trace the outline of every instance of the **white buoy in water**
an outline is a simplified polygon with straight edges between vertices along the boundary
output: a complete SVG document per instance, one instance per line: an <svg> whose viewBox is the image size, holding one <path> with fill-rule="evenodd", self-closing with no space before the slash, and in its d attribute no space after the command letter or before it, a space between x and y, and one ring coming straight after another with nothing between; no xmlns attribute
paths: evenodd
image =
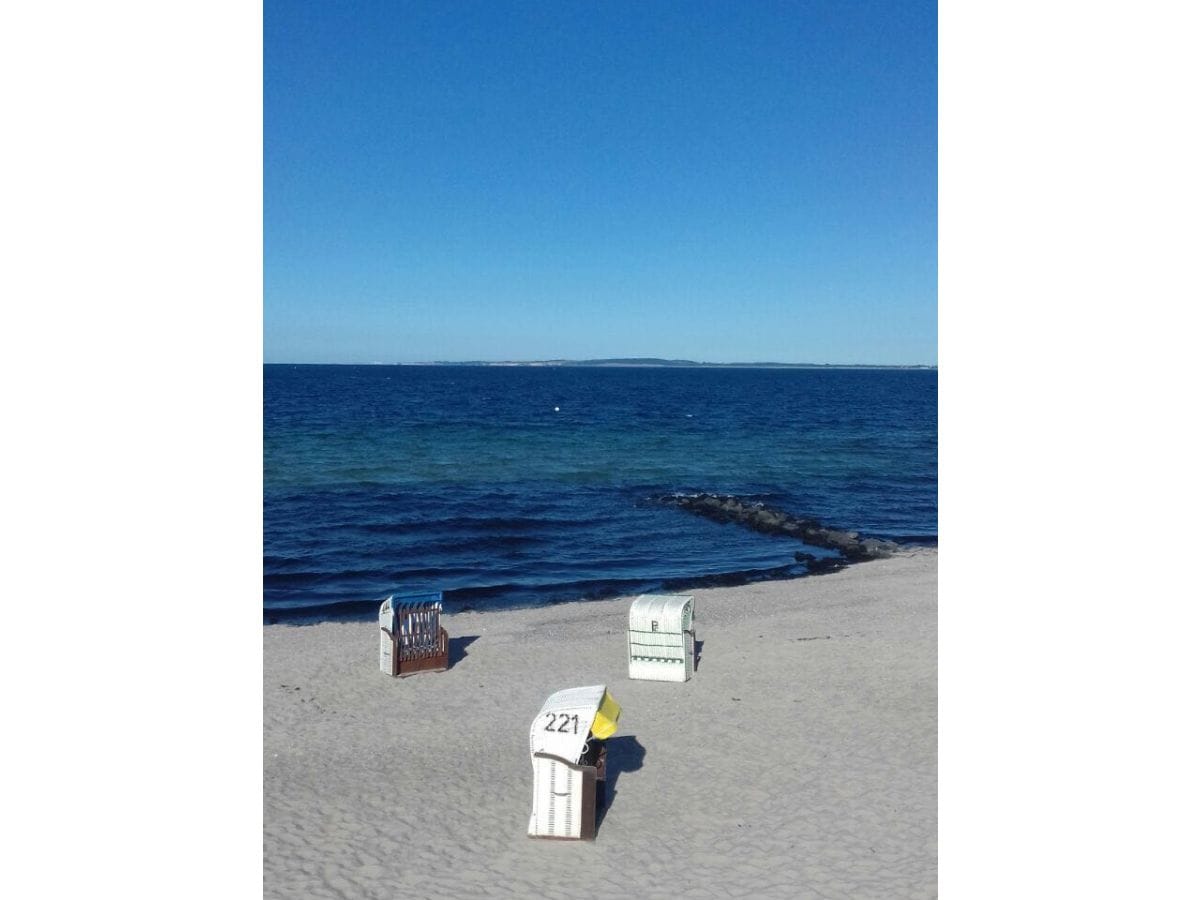
<svg viewBox="0 0 1200 900"><path fill-rule="evenodd" d="M557 406L555 406L554 409L555 412L559 412L560 410L561 409Z"/></svg>

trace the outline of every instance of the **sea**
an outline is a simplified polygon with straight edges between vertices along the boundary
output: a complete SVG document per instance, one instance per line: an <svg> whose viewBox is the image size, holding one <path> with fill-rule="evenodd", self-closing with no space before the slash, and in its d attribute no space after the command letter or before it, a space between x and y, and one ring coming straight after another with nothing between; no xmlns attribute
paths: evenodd
<svg viewBox="0 0 1200 900"><path fill-rule="evenodd" d="M698 492L728 496L868 536L924 545L937 539L937 373L934 369L389 365L269 365L264 366L263 477L263 604L265 621L370 615L386 594L441 590L447 611L536 605L794 577L834 551L696 516L670 500Z"/></svg>

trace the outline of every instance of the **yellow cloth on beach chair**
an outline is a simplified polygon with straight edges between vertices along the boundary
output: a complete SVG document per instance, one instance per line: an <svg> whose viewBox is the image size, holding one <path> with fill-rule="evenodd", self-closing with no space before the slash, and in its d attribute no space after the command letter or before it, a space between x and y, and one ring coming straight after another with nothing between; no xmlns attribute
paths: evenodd
<svg viewBox="0 0 1200 900"><path fill-rule="evenodd" d="M593 736L599 739L608 739L616 730L621 708L610 693L606 690L603 697L590 729Z"/></svg>

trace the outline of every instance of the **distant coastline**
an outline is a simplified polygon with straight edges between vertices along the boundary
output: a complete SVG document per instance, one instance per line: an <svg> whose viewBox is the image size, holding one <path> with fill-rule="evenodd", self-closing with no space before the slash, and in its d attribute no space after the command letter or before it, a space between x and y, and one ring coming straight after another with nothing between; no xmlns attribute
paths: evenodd
<svg viewBox="0 0 1200 900"><path fill-rule="evenodd" d="M719 363L677 359L643 358L606 358L578 360L559 359L541 360L481 361L476 360L456 361L345 363L265 363L265 365L372 365L466 367L500 367L617 368L690 368L793 369L841 369L936 370L937 365L904 365L825 363L744 362Z"/></svg>

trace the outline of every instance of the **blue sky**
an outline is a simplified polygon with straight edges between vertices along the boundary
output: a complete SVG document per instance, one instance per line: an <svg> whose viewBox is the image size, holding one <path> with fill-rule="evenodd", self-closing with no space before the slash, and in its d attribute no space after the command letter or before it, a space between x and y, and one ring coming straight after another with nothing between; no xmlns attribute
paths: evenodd
<svg viewBox="0 0 1200 900"><path fill-rule="evenodd" d="M267 362L396 362L652 356L717 361L930 364L937 362L937 40L935 3L306 2L267 0L264 6L264 357Z"/></svg>

